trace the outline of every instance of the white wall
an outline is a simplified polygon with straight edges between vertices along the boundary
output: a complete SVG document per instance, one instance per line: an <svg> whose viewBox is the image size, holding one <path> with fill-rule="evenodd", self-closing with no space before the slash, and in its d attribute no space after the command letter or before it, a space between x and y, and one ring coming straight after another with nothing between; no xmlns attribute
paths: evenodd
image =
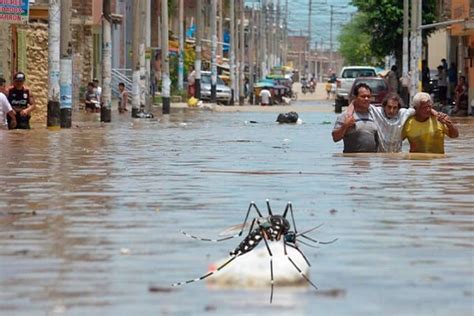
<svg viewBox="0 0 474 316"><path fill-rule="evenodd" d="M428 67L431 69L436 69L441 63L441 59L446 58L448 61L448 35L445 29L442 29L431 34L431 35L428 39Z"/></svg>

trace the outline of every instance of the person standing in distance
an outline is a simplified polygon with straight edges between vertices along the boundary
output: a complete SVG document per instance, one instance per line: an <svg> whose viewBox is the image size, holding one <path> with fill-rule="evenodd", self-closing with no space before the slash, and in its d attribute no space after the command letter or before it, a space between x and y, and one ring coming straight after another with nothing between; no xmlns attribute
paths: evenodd
<svg viewBox="0 0 474 316"><path fill-rule="evenodd" d="M272 100L272 96L270 91L265 87L263 87L259 94L261 106L267 106L271 105Z"/></svg>
<svg viewBox="0 0 474 316"><path fill-rule="evenodd" d="M122 82L121 81L118 85L119 92L118 109L119 113L123 113L126 111L128 111L127 107L128 99L128 93L126 89L125 88L125 84Z"/></svg>
<svg viewBox="0 0 474 316"><path fill-rule="evenodd" d="M31 91L28 87L24 85L26 78L25 74L23 72L19 72L15 74L14 79L13 86L9 87L7 95L8 100L16 114L16 123L17 123L15 128L20 129L30 129L30 124L31 112L36 109L36 105L34 97ZM9 120L9 125L11 124Z"/></svg>

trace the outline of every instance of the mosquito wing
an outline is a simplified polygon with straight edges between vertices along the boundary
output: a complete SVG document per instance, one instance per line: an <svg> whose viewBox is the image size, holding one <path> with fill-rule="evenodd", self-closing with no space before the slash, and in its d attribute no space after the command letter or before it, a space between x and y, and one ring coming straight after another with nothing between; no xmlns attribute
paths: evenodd
<svg viewBox="0 0 474 316"><path fill-rule="evenodd" d="M238 234L242 231L244 231L249 230L253 220L248 220L247 223L243 224L244 223L230 226L221 231L218 235L219 236L226 236ZM259 217L255 218L256 222L253 228L255 228L257 224L256 223L265 221L265 217Z"/></svg>

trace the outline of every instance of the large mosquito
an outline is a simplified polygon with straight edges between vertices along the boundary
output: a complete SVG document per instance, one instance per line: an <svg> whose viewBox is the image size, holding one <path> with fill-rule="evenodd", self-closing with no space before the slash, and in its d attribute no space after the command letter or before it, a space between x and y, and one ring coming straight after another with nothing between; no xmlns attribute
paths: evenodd
<svg viewBox="0 0 474 316"><path fill-rule="evenodd" d="M293 210L292 203L288 202L282 215L274 215L270 206L269 200L266 201L268 216L264 217L254 202L252 201L249 206L243 223L238 234L217 239L205 238L189 234L183 231L181 232L186 236L198 240L212 242L219 242L242 236L247 224L251 210L254 209L258 216L253 218L251 222L248 234L234 250L230 252L230 258L222 264L214 271L212 271L198 278L172 284L172 286L177 286L202 280L211 276L225 267L238 257L250 252L263 240L270 258L271 287L270 302L272 304L274 286L273 263L273 255L268 243L268 241L283 241L284 254L288 259L291 264L306 281L317 290L317 287L287 253L287 246L296 249L304 259L308 266L311 266L310 262L298 246L297 242L310 247L315 247L314 244L330 244L336 241L337 239L325 242L316 240L306 235L306 234L319 228L322 224L301 232L297 231ZM288 210L291 215L293 230L290 230L291 226L287 218Z"/></svg>

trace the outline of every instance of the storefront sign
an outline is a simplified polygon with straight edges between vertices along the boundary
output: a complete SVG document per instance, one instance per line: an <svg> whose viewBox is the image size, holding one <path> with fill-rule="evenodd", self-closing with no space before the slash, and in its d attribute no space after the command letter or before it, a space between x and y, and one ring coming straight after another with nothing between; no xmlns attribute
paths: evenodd
<svg viewBox="0 0 474 316"><path fill-rule="evenodd" d="M0 0L0 23L4 22L5 23L12 23L19 24L28 22L29 12L29 0Z"/></svg>

